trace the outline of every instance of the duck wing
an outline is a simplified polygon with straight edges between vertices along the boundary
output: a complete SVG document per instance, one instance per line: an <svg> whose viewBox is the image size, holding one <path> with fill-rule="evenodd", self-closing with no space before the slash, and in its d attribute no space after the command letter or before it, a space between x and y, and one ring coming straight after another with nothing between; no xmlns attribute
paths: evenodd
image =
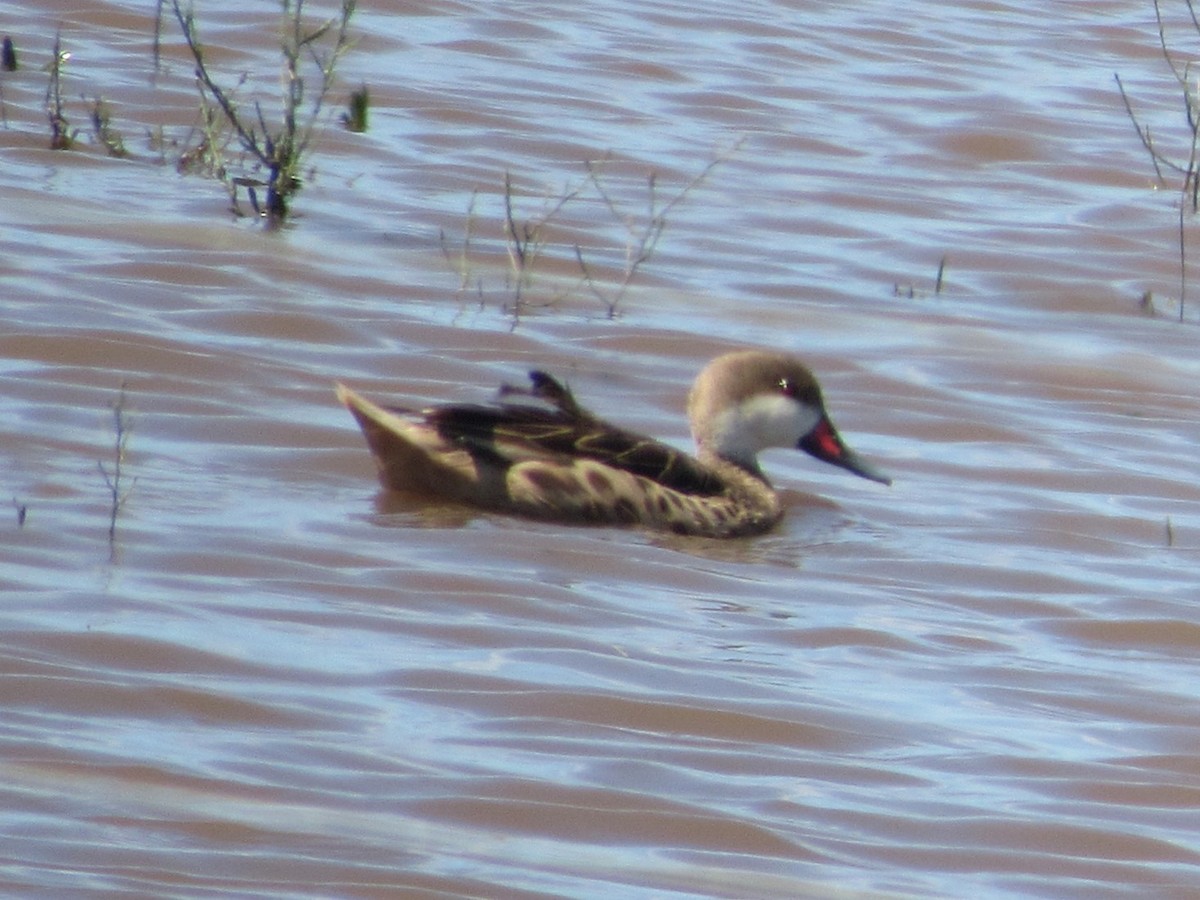
<svg viewBox="0 0 1200 900"><path fill-rule="evenodd" d="M553 407L549 409L522 403L504 403L500 406L452 405L426 410L424 419L445 439L475 453L485 454L501 464L509 465L524 460L586 458L639 476L684 493L706 495L721 493L727 487L721 478L690 455L648 437L618 427L592 415L577 403L568 388L544 372L531 372L532 389L504 388L501 395L524 394L546 401Z"/></svg>

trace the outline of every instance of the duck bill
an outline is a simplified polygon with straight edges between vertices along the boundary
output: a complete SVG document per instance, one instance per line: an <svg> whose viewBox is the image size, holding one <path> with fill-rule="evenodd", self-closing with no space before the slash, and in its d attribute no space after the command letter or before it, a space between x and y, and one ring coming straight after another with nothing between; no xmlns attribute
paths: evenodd
<svg viewBox="0 0 1200 900"><path fill-rule="evenodd" d="M817 425L799 441L798 447L817 459L845 469L861 477L887 485L891 485L891 479L883 474L851 450L846 447L827 416L822 416Z"/></svg>

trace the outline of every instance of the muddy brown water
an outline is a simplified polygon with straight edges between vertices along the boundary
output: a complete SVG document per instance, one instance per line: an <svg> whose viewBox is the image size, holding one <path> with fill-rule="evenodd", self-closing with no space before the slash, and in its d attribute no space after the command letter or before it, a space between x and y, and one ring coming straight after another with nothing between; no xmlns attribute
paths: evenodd
<svg viewBox="0 0 1200 900"><path fill-rule="evenodd" d="M154 72L152 3L14 1L0 20L23 65L0 76L1 498L0 700L0 891L9 896L322 896L1185 897L1200 894L1200 677L1197 304L1178 319L1177 190L1159 185L1114 90L1117 71L1167 153L1186 153L1178 91L1163 64L1149 2L798 3L364 3L292 222L278 233L231 215L219 184L173 167L196 116L197 94L174 27ZM890 490L780 450L764 460L790 506L783 526L763 538L725 543L530 523L380 496L363 440L330 389L339 378L374 397L411 401L481 400L534 365L561 374L596 412L686 446L682 407L692 375L714 354L743 345L791 349L813 365L844 437L896 479ZM275 7L217 2L197 9L216 74L270 99L277 88ZM518 300L502 239L506 171L516 219L533 223L567 194ZM49 151L44 72L56 28L70 53L62 87L80 148ZM618 294L629 236L717 160L673 208L654 254ZM123 383L129 432L115 542L108 543L113 404ZM103 95L132 156L110 160L86 134L86 98ZM370 131L352 136L334 121L349 87L371 88Z"/></svg>

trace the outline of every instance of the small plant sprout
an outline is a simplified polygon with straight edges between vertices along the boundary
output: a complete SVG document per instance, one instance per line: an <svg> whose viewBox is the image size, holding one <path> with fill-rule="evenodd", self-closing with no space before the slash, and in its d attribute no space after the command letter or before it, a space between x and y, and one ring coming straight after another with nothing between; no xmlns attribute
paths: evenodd
<svg viewBox="0 0 1200 900"><path fill-rule="evenodd" d="M342 113L342 121L347 130L357 133L363 133L367 131L368 123L368 113L370 100L368 87L364 83L359 89L351 93L347 112Z"/></svg>
<svg viewBox="0 0 1200 900"><path fill-rule="evenodd" d="M109 155L118 158L124 158L128 156L128 152L125 147L120 133L112 127L108 107L102 98L96 97L93 101L90 113L93 135L96 141L104 146Z"/></svg>
<svg viewBox="0 0 1200 900"><path fill-rule="evenodd" d="M126 385L123 381L120 387L117 398L111 405L114 430L114 443L111 469L100 459L97 464L110 498L108 538L111 549L115 550L116 527L119 514L123 508L136 482L136 478L126 487L124 483L124 468L131 428L126 415Z"/></svg>
<svg viewBox="0 0 1200 900"><path fill-rule="evenodd" d="M907 299L925 298L930 292L916 287L912 282L905 283L895 282L893 286L893 295ZM941 296L944 287L947 257L943 255L939 262L934 279L932 292L933 296Z"/></svg>

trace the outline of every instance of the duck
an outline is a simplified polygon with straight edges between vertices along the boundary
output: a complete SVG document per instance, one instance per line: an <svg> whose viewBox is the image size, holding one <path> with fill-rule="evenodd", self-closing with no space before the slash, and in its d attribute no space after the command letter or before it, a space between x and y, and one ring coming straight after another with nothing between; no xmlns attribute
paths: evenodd
<svg viewBox="0 0 1200 900"><path fill-rule="evenodd" d="M580 405L568 387L543 370L529 372L529 388L503 386L495 404L448 404L422 409L379 405L338 382L335 393L361 426L384 488L448 500L503 514L586 525L634 526L686 535L729 538L763 534L783 519L782 501L758 462L758 453L769 448L791 448L875 482L890 486L892 481L846 446L827 413L818 381L800 360L782 351L744 350L726 353L709 362L698 375L688 396L687 413L697 452L694 456L654 439L606 422Z"/></svg>

